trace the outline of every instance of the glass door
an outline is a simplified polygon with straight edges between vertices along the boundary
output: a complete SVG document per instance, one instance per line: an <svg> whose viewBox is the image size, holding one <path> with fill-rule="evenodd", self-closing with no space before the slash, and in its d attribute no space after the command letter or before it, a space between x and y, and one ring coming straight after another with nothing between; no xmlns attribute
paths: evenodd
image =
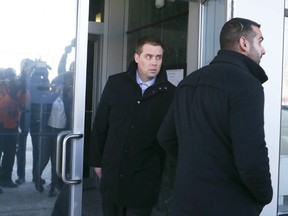
<svg viewBox="0 0 288 216"><path fill-rule="evenodd" d="M281 129L280 152L279 176L278 202L278 215L287 215L288 213L288 171L287 173L288 165L288 57L287 53L288 43L288 4L287 0L285 2L286 9L285 7L285 29L284 33L283 66L282 91L281 122Z"/></svg>
<svg viewBox="0 0 288 216"><path fill-rule="evenodd" d="M0 215L44 215L81 215L82 203L82 188L84 141L84 124L85 106L86 72L89 0L25 0L0 1L0 25L1 29L0 46ZM54 211L61 209L61 213ZM61 151L57 153L56 148Z"/></svg>

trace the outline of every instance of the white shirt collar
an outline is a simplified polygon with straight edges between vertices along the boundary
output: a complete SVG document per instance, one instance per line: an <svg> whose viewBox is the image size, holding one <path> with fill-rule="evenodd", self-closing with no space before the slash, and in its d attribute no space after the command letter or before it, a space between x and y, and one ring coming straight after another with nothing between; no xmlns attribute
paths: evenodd
<svg viewBox="0 0 288 216"><path fill-rule="evenodd" d="M139 73L137 69L136 74L136 80L139 85L141 84L145 84L149 87L153 85L155 83L156 79L156 77L155 77L152 79L146 82L143 82L139 76Z"/></svg>

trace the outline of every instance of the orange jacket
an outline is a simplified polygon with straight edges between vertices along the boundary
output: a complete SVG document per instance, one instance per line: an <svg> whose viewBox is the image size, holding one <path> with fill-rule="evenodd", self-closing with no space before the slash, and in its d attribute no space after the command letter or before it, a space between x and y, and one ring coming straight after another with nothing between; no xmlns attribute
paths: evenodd
<svg viewBox="0 0 288 216"><path fill-rule="evenodd" d="M17 99L15 100L9 96L10 95L4 93L0 98L0 121L3 125L4 128L14 128L18 126L20 112L19 108L25 100L23 98L27 97L25 96L27 95L23 94L19 91L17 95Z"/></svg>
<svg viewBox="0 0 288 216"><path fill-rule="evenodd" d="M5 96L0 99L0 117L4 128L14 128L18 126L19 114L19 107L18 103L7 94Z"/></svg>

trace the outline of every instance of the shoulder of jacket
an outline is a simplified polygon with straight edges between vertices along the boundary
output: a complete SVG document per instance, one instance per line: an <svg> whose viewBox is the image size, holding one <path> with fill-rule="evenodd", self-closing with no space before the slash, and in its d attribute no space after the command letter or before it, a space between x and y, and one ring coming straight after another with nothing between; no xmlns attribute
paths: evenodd
<svg viewBox="0 0 288 216"><path fill-rule="evenodd" d="M112 81L112 83L119 82L121 80L125 79L126 76L127 78L126 72L123 72L115 74L109 76L107 80L107 83L111 83Z"/></svg>

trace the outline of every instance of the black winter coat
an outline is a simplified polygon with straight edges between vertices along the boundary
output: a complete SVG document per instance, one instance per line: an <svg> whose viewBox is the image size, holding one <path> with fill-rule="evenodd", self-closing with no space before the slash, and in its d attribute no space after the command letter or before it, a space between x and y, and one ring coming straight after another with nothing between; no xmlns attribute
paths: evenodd
<svg viewBox="0 0 288 216"><path fill-rule="evenodd" d="M249 58L237 52L220 50L209 66L204 67L191 74L178 85L173 103L164 120L158 135L159 143L167 150L178 157L173 200L173 216L254 216L259 215L264 205L269 203L272 198L272 189L270 177L268 153L264 137L264 116L263 112L264 102L264 92L261 84L267 80L267 76L262 68Z"/></svg>
<svg viewBox="0 0 288 216"><path fill-rule="evenodd" d="M94 154L90 158L90 166L97 167L102 167L102 175L100 189L102 194L110 194L113 201L119 205L127 206L131 208L147 207L151 207L155 205L157 201L160 187L165 155L164 151L157 142L157 132L174 96L175 88L171 83L167 81L167 76L165 71L161 70L156 79L155 84L148 88L142 97L142 91L136 81L136 73L137 65L134 61L126 72L110 76L103 91L100 102L97 109L92 133L90 153Z"/></svg>

